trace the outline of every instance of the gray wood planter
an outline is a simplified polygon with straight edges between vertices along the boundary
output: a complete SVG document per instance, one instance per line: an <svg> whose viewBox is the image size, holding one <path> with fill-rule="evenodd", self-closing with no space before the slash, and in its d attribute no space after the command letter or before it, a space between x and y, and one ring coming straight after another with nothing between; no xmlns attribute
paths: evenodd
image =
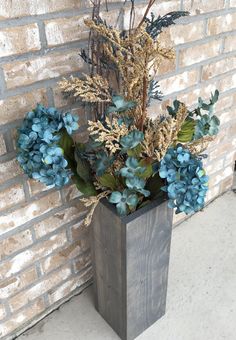
<svg viewBox="0 0 236 340"><path fill-rule="evenodd" d="M99 204L95 212L92 224L92 246L94 275L95 305L97 310L107 322L123 340L132 340L165 314L168 273L170 249L172 226L172 210L167 207L167 201L160 199L126 217L118 217L114 207L105 199Z"/></svg>

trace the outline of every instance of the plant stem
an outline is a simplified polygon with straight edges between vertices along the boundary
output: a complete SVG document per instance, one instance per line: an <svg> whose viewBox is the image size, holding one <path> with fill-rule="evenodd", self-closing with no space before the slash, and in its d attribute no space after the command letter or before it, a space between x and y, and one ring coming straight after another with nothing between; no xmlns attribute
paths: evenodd
<svg viewBox="0 0 236 340"><path fill-rule="evenodd" d="M142 19L137 27L138 28L140 28L142 24L143 24L151 8L154 4L156 1L157 0L149 0L149 2L147 6L146 10Z"/></svg>

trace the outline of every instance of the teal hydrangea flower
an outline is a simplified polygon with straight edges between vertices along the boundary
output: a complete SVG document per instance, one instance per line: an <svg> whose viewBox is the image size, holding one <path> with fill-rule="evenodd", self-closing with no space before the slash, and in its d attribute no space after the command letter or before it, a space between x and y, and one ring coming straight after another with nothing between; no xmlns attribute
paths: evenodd
<svg viewBox="0 0 236 340"><path fill-rule="evenodd" d="M19 135L17 143L18 149L17 159L25 173L30 177L35 179L47 185L60 187L68 183L70 179L71 173L69 169L67 169L68 164L63 154L63 150L59 147L58 143L60 139L60 130L64 128L70 134L78 128L78 117L74 117L69 113L63 114L53 107L47 108L39 104L38 104L35 110L28 112L19 130Z"/></svg>
<svg viewBox="0 0 236 340"><path fill-rule="evenodd" d="M129 134L120 138L120 143L125 150L132 149L136 147L138 145L144 140L144 136L143 132L142 132L138 130L132 130Z"/></svg>
<svg viewBox="0 0 236 340"><path fill-rule="evenodd" d="M137 194L136 194L131 191L127 189L126 189L122 192L117 192L119 191L112 192L112 193L109 198L109 202L115 204L118 214L121 216L127 215L127 214L131 208L133 211L136 207L138 203L138 198Z"/></svg>
<svg viewBox="0 0 236 340"><path fill-rule="evenodd" d="M208 176L206 176L201 159L193 155L186 149L179 145L177 148L169 148L166 155L162 160L160 164L159 174L161 178L166 179L167 185L161 189L167 192L169 200L168 205L172 208L176 208L176 213L184 212L188 214L201 210L204 206L205 198L208 188Z"/></svg>

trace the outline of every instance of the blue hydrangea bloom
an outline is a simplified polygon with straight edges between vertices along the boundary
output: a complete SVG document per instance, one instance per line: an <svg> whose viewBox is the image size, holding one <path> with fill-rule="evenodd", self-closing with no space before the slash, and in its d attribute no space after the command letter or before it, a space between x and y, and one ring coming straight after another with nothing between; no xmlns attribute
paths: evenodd
<svg viewBox="0 0 236 340"><path fill-rule="evenodd" d="M117 205L116 206L116 207L118 214L122 216L127 215L129 209L135 209L138 203L138 196L130 190L126 189L122 192L117 192L119 191L112 192L112 193L109 198L109 202Z"/></svg>
<svg viewBox="0 0 236 340"><path fill-rule="evenodd" d="M69 169L67 169L68 164L63 154L63 149L60 148L58 144L60 137L59 131L64 128L70 134L78 128L78 117L74 117L69 112L64 115L55 108L54 107L48 108L38 104L35 110L28 112L19 130L19 137L17 142L18 150L17 159L25 173L30 177L38 180L46 185L60 187L68 183L70 179L71 173Z"/></svg>
<svg viewBox="0 0 236 340"><path fill-rule="evenodd" d="M204 206L205 198L208 188L208 176L206 176L201 159L193 155L186 149L181 146L177 146L177 148L169 148L165 156L160 163L159 176L167 180L167 185L161 189L167 192L169 200L169 207L176 208L176 213L184 212L188 214L201 210Z"/></svg>

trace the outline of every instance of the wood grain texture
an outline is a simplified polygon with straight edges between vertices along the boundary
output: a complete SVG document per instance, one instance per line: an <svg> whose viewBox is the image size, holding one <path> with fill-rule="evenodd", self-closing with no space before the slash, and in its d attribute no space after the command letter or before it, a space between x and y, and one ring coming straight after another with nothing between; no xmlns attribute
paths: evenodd
<svg viewBox="0 0 236 340"><path fill-rule="evenodd" d="M167 202L159 200L150 204L146 207L124 218L120 218L116 213L114 207L105 201L101 202L95 212L92 225L92 240L94 276L95 303L97 310L123 340L132 340L140 334L162 316L165 312L167 286L170 248L172 227L172 210L167 208Z"/></svg>

